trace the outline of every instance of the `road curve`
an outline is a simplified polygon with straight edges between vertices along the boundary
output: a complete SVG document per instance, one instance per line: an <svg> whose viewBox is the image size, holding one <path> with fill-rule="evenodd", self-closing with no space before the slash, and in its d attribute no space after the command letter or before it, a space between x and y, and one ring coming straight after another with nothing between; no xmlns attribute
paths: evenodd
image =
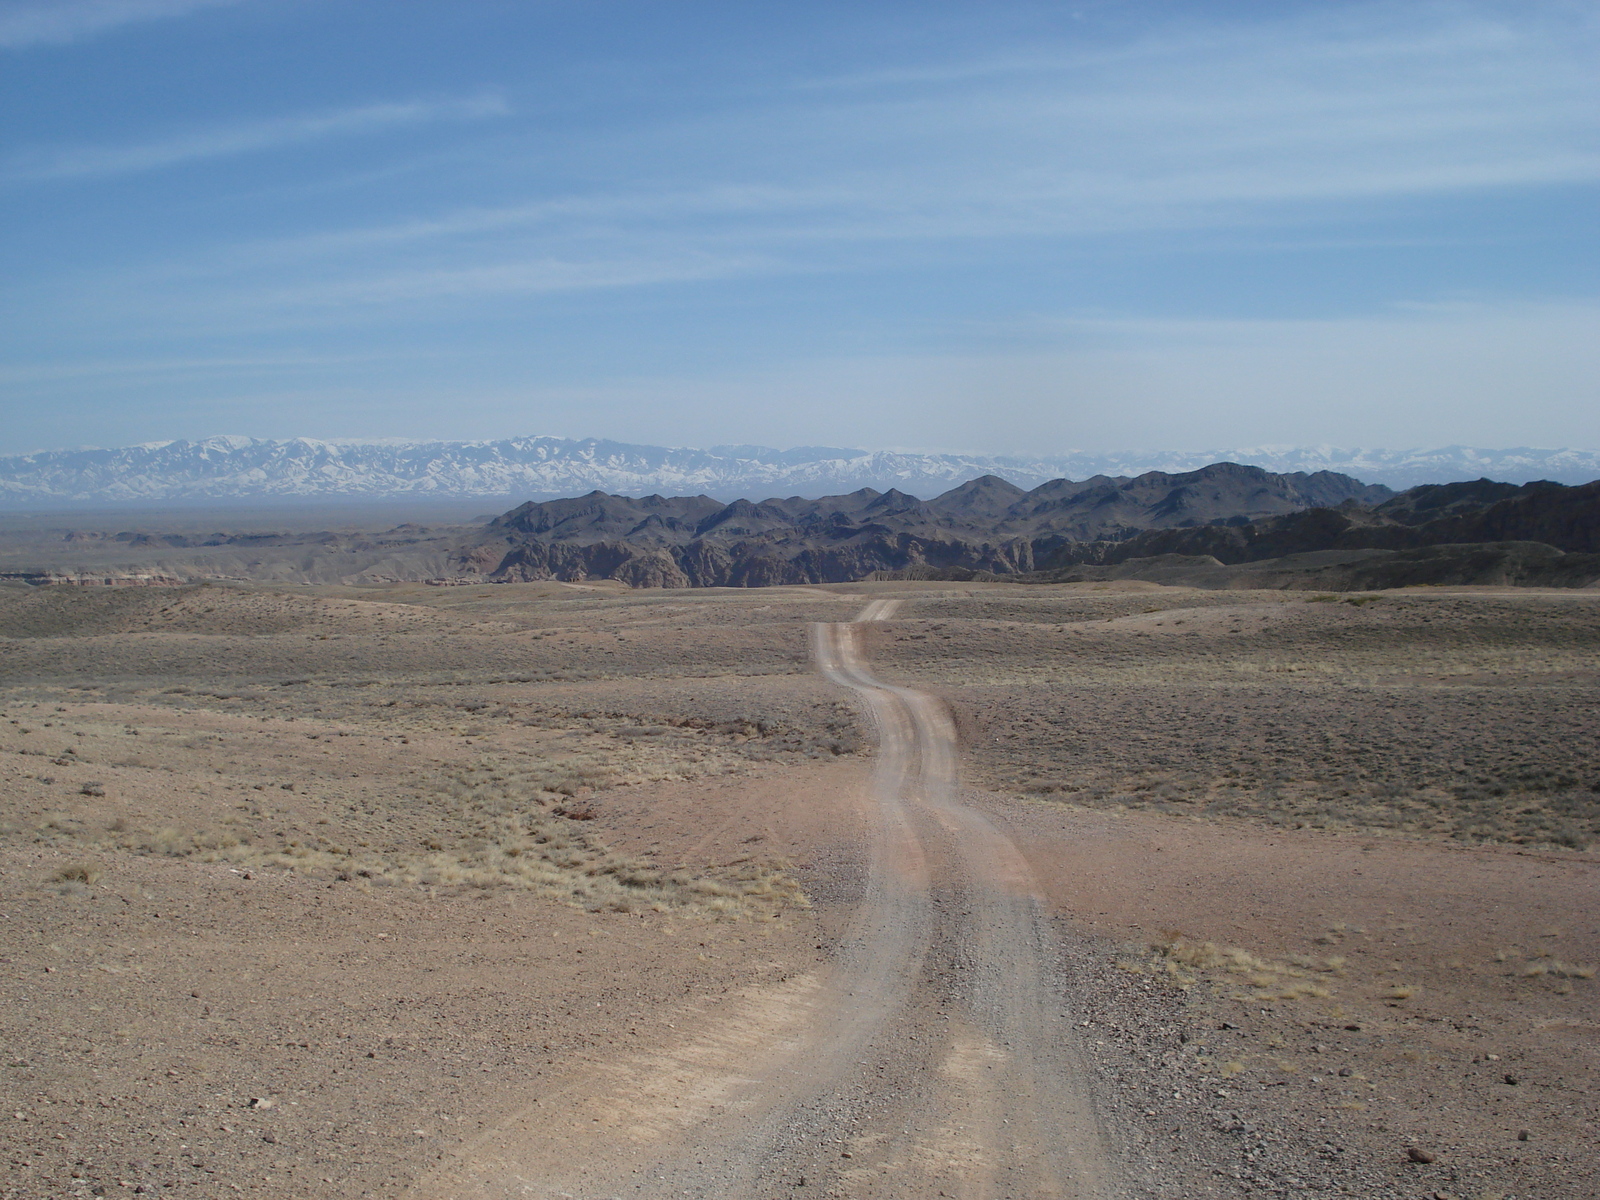
<svg viewBox="0 0 1600 1200"><path fill-rule="evenodd" d="M738 1014L709 1021L694 1039L616 1064L604 1094L528 1107L482 1137L463 1159L435 1173L412 1194L420 1200L486 1200L490 1197L693 1197L711 1200L801 1195L989 1200L1110 1200L1117 1193L1075 1052L1076 1034L1051 986L1058 949L1029 866L1008 837L957 798L957 737L946 706L920 691L879 682L866 667L861 635L867 623L892 617L897 602L877 599L852 622L813 625L811 654L821 676L859 696L876 727L879 748L870 796L870 869L864 895L826 973L795 978L752 1001Z"/></svg>
<svg viewBox="0 0 1600 1200"><path fill-rule="evenodd" d="M812 656L824 677L859 694L877 725L881 757L873 791L887 828L909 822L916 830L930 868L930 889L943 900L931 961L944 960L954 971L925 971L925 987L940 992L946 1033L939 1082L922 1111L910 1111L903 1139L910 1145L953 1133L969 1150L958 1171L937 1173L899 1194L974 1197L1109 1197L1112 1192L1102 1140L1084 1089L1072 1030L1047 982L1053 977L1054 938L1032 870L1014 844L983 815L960 802L957 795L957 733L946 706L926 693L881 682L869 672L861 646L861 624L892 618L897 601L870 602L853 624L815 625Z"/></svg>

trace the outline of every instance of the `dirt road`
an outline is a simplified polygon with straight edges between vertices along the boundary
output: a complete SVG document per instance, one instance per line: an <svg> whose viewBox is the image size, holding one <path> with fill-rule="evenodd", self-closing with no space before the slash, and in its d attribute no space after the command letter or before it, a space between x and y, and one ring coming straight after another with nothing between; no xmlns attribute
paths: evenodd
<svg viewBox="0 0 1600 1200"><path fill-rule="evenodd" d="M813 656L825 678L856 691L870 707L879 734L880 756L874 787L882 834L875 875L887 875L932 911L910 989L897 996L909 1019L922 1018L916 1037L931 1044L920 1108L899 1113L906 1126L897 1139L906 1156L929 1164L920 1181L901 1179L906 1195L1081 1197L1109 1195L1098 1129L1081 1090L1061 998L1051 993L1053 939L1032 874L1020 852L987 818L956 800L957 738L945 706L923 692L881 683L865 667L855 624L816 625ZM874 601L857 622L892 617L894 601Z"/></svg>
<svg viewBox="0 0 1600 1200"><path fill-rule="evenodd" d="M0 1030L1 1200L160 1192L310 1198L1118 1196L1126 1200L1236 1200L1257 1195L1600 1198L1597 865L1600 793L1592 789L1600 609L1573 595L1203 593L1145 585L871 584L831 589L589 590L550 583L320 595L262 587L0 590ZM959 791L946 702L961 730Z"/></svg>
<svg viewBox="0 0 1600 1200"><path fill-rule="evenodd" d="M1025 859L985 817L957 802L955 728L941 704L921 692L876 681L862 661L859 622L888 617L894 602L874 601L854 623L813 626L812 656L823 677L858 694L870 712L881 744L868 804L871 845L863 898L825 971L788 978L727 1012L685 1013L685 1040L614 1064L599 1089L589 1080L537 1101L477 1140L463 1157L426 1179L417 1195L432 1198L527 1196L764 1197L805 1193L867 1197L1088 1198L1115 1194L1099 1130L1081 1086L1073 1022L1051 984L1056 953L1042 902Z"/></svg>

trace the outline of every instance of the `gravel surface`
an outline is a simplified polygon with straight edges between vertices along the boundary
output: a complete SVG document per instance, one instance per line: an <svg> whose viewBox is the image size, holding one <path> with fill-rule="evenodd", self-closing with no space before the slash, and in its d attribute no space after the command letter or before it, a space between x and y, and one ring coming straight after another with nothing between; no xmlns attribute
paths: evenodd
<svg viewBox="0 0 1600 1200"><path fill-rule="evenodd" d="M1010 1106L1052 1109L946 1078L975 1061L944 1019L1005 994L1007 933L976 959L961 950L996 871L956 867L993 828L1022 855L1044 901L1035 933L1045 1025L1084 1100L1104 1193L1135 1196L1592 1197L1595 1187L1600 867L1592 850L1596 597L1580 594L1403 591L1374 598L1185 591L1133 584L1052 587L889 584L700 595L525 584L487 589L0 589L0 992L2 1197L99 1195L436 1196L464 1162L527 1162L527 1149L628 1173L631 1195L653 1193L638 1143L708 1123L808 1028L871 885L861 793L876 759L857 702L807 672L807 624L845 619L871 597L902 604L864 643L877 673L949 700L963 741L968 818L923 829L931 870L925 974L832 1091L797 1093L796 1115L749 1192L924 1196L924 1180L984 1179L992 1196L1051 1194L996 1165ZM567 870L626 860L646 872L729 880L757 865L799 882L811 904L641 905L629 912L488 876L377 879L341 869L344 849L410 862L475 849L489 791L516 783L582 850ZM215 833L271 854L246 862Z"/></svg>

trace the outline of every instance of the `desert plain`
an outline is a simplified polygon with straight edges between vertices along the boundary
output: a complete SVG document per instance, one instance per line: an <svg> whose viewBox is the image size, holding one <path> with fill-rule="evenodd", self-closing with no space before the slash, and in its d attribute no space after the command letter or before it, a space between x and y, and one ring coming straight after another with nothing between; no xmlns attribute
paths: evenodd
<svg viewBox="0 0 1600 1200"><path fill-rule="evenodd" d="M1600 984L1600 591L1418 587L1360 594L1201 590L1145 584L870 583L757 589L653 590L557 582L463 586L0 586L0 1196L418 1197L685 1195L1574 1198L1600 1195ZM945 714L956 746L949 802L884 822L890 719L866 699L892 692ZM849 637L868 676L853 690L815 668L815 627L845 624L884 601ZM1033 1042L1008 1042L1006 1012L1025 990Z"/></svg>

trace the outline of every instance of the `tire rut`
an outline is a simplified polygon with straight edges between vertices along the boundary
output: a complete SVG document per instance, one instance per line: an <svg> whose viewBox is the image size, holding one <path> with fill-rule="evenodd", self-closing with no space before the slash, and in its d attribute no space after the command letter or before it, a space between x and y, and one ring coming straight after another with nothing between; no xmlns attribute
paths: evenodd
<svg viewBox="0 0 1600 1200"><path fill-rule="evenodd" d="M607 1197L751 1198L808 1194L862 1197L1107 1200L1114 1194L1102 1138L1084 1088L1072 1030L1049 983L1059 952L1030 869L1019 851L991 821L957 800L957 738L947 709L932 696L874 679L863 662L861 624L893 615L895 601L869 603L854 622L812 626L812 656L820 675L860 697L877 729L879 749L870 795L872 842L866 891L824 975L797 977L746 1004L746 1012L715 1022L694 1042L617 1066L609 1095L563 1105L557 1097L513 1116L474 1144L463 1159L431 1176L414 1195L438 1200L524 1196L603 1200ZM687 1110L666 1098L687 1091L704 1099ZM608 1109L626 1114L621 1121L587 1114Z"/></svg>

